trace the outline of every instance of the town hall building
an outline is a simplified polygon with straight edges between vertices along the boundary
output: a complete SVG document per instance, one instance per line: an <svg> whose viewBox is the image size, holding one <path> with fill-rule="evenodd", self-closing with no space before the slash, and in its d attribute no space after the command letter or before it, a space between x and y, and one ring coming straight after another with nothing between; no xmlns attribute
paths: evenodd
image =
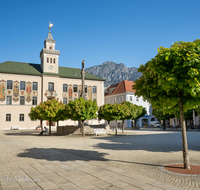
<svg viewBox="0 0 200 190"><path fill-rule="evenodd" d="M59 61L60 51L55 49L55 41L50 31L44 43L44 48L41 50L40 55L41 63L39 64L28 63L8 61L1 63L0 64L0 129L11 129L12 126L19 126L20 129L33 129L39 125L39 121L31 121L28 115L30 112L32 106L35 106L48 99L57 98L66 104L70 101L80 97L82 87L81 84L82 78L81 73L81 69L65 67L59 67ZM89 73L85 72L85 90L87 99L96 100L99 107L104 104L104 80ZM63 125L76 125L79 123L69 120L60 122ZM94 124L99 120L91 120L89 124ZM43 125L45 126L49 124L44 121Z"/></svg>

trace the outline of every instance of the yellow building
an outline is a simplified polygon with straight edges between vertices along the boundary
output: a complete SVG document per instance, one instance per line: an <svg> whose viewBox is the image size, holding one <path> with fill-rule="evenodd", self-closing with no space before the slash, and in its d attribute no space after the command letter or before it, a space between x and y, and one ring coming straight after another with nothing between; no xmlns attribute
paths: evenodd
<svg viewBox="0 0 200 190"><path fill-rule="evenodd" d="M19 126L20 129L35 128L39 123L39 121L31 121L28 115L32 106L38 105L39 103L48 100L46 99L58 98L66 105L69 101L80 97L81 85L81 69L64 67L59 67L59 59L60 51L55 49L55 42L50 30L44 44L44 48L41 50L40 55L41 63L37 64L7 61L0 64L0 129L9 129L13 126ZM104 80L86 72L85 75L85 89L88 99L97 100L98 106L104 105ZM75 125L79 123L69 120L59 123L62 125ZM93 124L97 123L97 120L90 121L88 122ZM48 125L45 120L44 125Z"/></svg>

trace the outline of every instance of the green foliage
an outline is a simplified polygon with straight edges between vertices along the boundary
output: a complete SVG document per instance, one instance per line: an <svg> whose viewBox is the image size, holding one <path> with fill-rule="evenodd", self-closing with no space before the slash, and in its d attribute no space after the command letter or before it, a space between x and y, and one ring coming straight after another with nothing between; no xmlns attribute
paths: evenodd
<svg viewBox="0 0 200 190"><path fill-rule="evenodd" d="M118 111L120 116L120 120L128 120L133 118L135 114L134 106L131 102L127 101L123 101L123 102L119 104Z"/></svg>
<svg viewBox="0 0 200 190"><path fill-rule="evenodd" d="M198 39L193 42L175 42L170 48L166 48L162 47L158 48L158 54L144 65L141 65L137 72L142 72L143 76L135 81L135 85L133 85L133 89L136 90L136 95L141 96L152 104L153 109L162 109L164 113L172 113L176 110L179 110L179 106L178 102L181 96L183 103L183 107L184 111L195 108L196 105L200 105L200 63L199 59L200 51L200 40Z"/></svg>
<svg viewBox="0 0 200 190"><path fill-rule="evenodd" d="M61 102L59 102L59 101L55 99L50 99L52 100L48 100L40 104L40 115L42 119L43 117L43 120L56 121L60 120L58 119L60 118L64 119L64 116L63 115L59 115L61 112L65 107L65 105Z"/></svg>
<svg viewBox="0 0 200 190"><path fill-rule="evenodd" d="M78 120L83 121L91 119L97 118L97 114L98 108L96 100L95 101L89 100L84 100L84 98L80 97L74 101L70 101L65 107L66 116L72 120L76 121Z"/></svg>
<svg viewBox="0 0 200 190"><path fill-rule="evenodd" d="M112 121L116 119L113 118L113 111L114 113L113 106L112 104L105 104L102 106L100 106L98 113L98 118L99 120L104 119L108 121Z"/></svg>
<svg viewBox="0 0 200 190"><path fill-rule="evenodd" d="M133 113L135 114L132 115L132 119L135 120L140 119L138 118L142 117L147 113L145 108L141 106L135 105L133 105Z"/></svg>
<svg viewBox="0 0 200 190"><path fill-rule="evenodd" d="M43 120L43 118L41 113L41 109L42 107L40 103L39 105L38 105L34 107L32 105L31 110L31 112L30 110L29 116L32 121L35 120Z"/></svg>
<svg viewBox="0 0 200 190"><path fill-rule="evenodd" d="M30 110L29 116L31 119L32 120L38 119L40 120L57 121L67 119L66 115L64 111L65 109L65 105L61 102L57 101L59 100L53 99L52 100L48 100L42 103L41 103L34 108L35 107L31 107L31 112ZM49 122L49 135L51 135L51 122Z"/></svg>
<svg viewBox="0 0 200 190"><path fill-rule="evenodd" d="M184 113L185 118L186 122L188 120L193 120L193 109L189 109L185 112ZM175 111L177 112L174 112L175 117L179 119L180 119L180 115L179 111ZM196 113L195 114L196 116Z"/></svg>
<svg viewBox="0 0 200 190"><path fill-rule="evenodd" d="M152 114L153 115L158 119L161 120L167 120L171 118L172 118L176 117L172 114L166 114L168 113L164 114L162 109L153 109ZM179 116L180 118L180 113Z"/></svg>
<svg viewBox="0 0 200 190"><path fill-rule="evenodd" d="M55 121L67 119L66 115L64 113L65 105L61 102L55 99L51 99L53 100L48 100L34 107L31 107L31 110L29 114L30 119L33 120L37 119L40 120L48 120Z"/></svg>

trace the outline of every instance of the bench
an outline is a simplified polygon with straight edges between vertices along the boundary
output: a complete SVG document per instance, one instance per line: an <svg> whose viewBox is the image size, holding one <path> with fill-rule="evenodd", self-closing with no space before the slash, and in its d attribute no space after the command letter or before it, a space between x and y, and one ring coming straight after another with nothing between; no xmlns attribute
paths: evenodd
<svg viewBox="0 0 200 190"><path fill-rule="evenodd" d="M98 134L102 134L107 135L107 131L103 128L94 128L94 133L97 137Z"/></svg>
<svg viewBox="0 0 200 190"><path fill-rule="evenodd" d="M19 130L20 127L18 126L11 126L11 130Z"/></svg>

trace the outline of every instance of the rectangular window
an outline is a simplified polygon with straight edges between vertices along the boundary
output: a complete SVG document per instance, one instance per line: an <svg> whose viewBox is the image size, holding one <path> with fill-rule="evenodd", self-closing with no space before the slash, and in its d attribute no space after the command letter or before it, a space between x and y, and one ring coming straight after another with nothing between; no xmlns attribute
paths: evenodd
<svg viewBox="0 0 200 190"><path fill-rule="evenodd" d="M136 95L136 101L139 102L139 99Z"/></svg>
<svg viewBox="0 0 200 190"><path fill-rule="evenodd" d="M49 82L48 85L48 91L51 91L49 92L54 91L54 83Z"/></svg>
<svg viewBox="0 0 200 190"><path fill-rule="evenodd" d="M97 87L95 86L93 86L93 93L96 94L97 92Z"/></svg>
<svg viewBox="0 0 200 190"><path fill-rule="evenodd" d="M33 82L32 85L32 89L33 91L37 91L38 89L38 83L37 82Z"/></svg>
<svg viewBox="0 0 200 190"><path fill-rule="evenodd" d="M120 97L120 102L123 102L123 97Z"/></svg>
<svg viewBox="0 0 200 190"><path fill-rule="evenodd" d="M20 105L25 105L25 96L20 96Z"/></svg>
<svg viewBox="0 0 200 190"><path fill-rule="evenodd" d="M77 85L73 85L73 92L78 92L78 86Z"/></svg>
<svg viewBox="0 0 200 190"><path fill-rule="evenodd" d="M63 92L67 92L68 90L68 85L67 84L63 84Z"/></svg>
<svg viewBox="0 0 200 190"><path fill-rule="evenodd" d="M13 87L13 81L9 80L7 82L7 89L12 89Z"/></svg>
<svg viewBox="0 0 200 190"><path fill-rule="evenodd" d="M74 102L76 99L78 98L74 98Z"/></svg>
<svg viewBox="0 0 200 190"><path fill-rule="evenodd" d="M131 97L130 95L129 100L132 101L132 96Z"/></svg>
<svg viewBox="0 0 200 190"><path fill-rule="evenodd" d="M37 105L37 97L32 97L32 105Z"/></svg>
<svg viewBox="0 0 200 190"><path fill-rule="evenodd" d="M12 105L12 96L7 96L6 99L6 105Z"/></svg>
<svg viewBox="0 0 200 190"><path fill-rule="evenodd" d="M114 103L116 103L116 98L114 98Z"/></svg>
<svg viewBox="0 0 200 190"><path fill-rule="evenodd" d="M87 93L87 85L85 85L85 93Z"/></svg>
<svg viewBox="0 0 200 190"><path fill-rule="evenodd" d="M19 121L24 121L24 114L19 114Z"/></svg>
<svg viewBox="0 0 200 190"><path fill-rule="evenodd" d="M96 97L95 99L94 97L93 101L97 101Z"/></svg>
<svg viewBox="0 0 200 190"><path fill-rule="evenodd" d="M52 63L52 58L50 58L50 63Z"/></svg>
<svg viewBox="0 0 200 190"><path fill-rule="evenodd" d="M53 63L55 63L55 57L53 60Z"/></svg>
<svg viewBox="0 0 200 190"><path fill-rule="evenodd" d="M49 58L47 56L47 63L49 63Z"/></svg>
<svg viewBox="0 0 200 190"><path fill-rule="evenodd" d="M6 121L11 121L11 114L6 114Z"/></svg>
<svg viewBox="0 0 200 190"><path fill-rule="evenodd" d="M66 106L67 102L67 98L63 98L63 104L65 104Z"/></svg>
<svg viewBox="0 0 200 190"><path fill-rule="evenodd" d="M25 90L25 81L20 81L20 90Z"/></svg>

